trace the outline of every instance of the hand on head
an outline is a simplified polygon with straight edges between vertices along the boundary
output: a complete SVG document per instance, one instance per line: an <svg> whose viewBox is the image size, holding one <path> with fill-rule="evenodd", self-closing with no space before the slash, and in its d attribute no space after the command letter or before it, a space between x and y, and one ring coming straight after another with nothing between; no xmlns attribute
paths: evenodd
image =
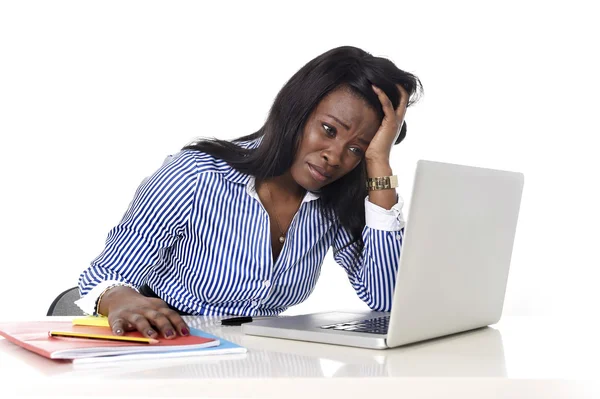
<svg viewBox="0 0 600 399"><path fill-rule="evenodd" d="M382 105L384 116L382 123L371 142L365 154L365 159L369 162L380 161L385 162L389 162L391 149L400 134L408 103L409 96L407 90L397 83L397 87L401 94L400 103L396 110L393 109L392 103L384 91L373 85L373 90L377 95Z"/></svg>

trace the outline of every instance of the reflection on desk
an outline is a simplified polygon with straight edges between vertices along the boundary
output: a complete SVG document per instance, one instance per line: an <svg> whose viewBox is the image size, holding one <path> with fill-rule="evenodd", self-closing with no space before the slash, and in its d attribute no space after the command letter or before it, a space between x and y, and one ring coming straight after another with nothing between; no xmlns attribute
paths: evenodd
<svg viewBox="0 0 600 399"><path fill-rule="evenodd" d="M492 393L499 398L600 398L600 385L596 381L598 374L595 363L600 357L600 348L596 330L578 320L541 319L522 317L505 318L497 325L389 350L373 350L245 335L241 334L241 326L225 327L220 325L220 318L199 317L186 319L190 325L247 347L248 354L148 361L129 361L92 365L74 365L69 362L53 361L32 353L0 338L0 370L5 398L14 395L94 397L101 393L103 397L146 396L191 396L280 398L285 391L285 399L313 397L360 397L385 396L392 392L400 392L406 396L431 397L459 397L465 399L479 399ZM111 388L99 392L98 386ZM65 321L71 318L52 318Z"/></svg>
<svg viewBox="0 0 600 399"><path fill-rule="evenodd" d="M129 378L264 378L301 377L477 377L506 377L506 368L501 335L499 331L489 327L393 349L383 351L242 335L240 326L221 326L219 318L199 317L187 317L186 322L192 327L200 329L247 347L250 352L242 355L222 355L192 358L150 360L78 365L64 364L65 367L51 368L54 376L85 377L101 374L105 377ZM32 364L47 360L34 355L22 359ZM42 365L41 369L47 370L49 365Z"/></svg>

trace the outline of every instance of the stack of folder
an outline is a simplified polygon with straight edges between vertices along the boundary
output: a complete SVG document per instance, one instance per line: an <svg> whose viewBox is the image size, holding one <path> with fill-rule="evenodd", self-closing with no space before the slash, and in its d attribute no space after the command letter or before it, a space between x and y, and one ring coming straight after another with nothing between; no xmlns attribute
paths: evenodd
<svg viewBox="0 0 600 399"><path fill-rule="evenodd" d="M56 359L71 360L75 363L91 363L111 361L151 359L214 355L221 354L246 353L246 348L192 327L189 336L178 336L173 339L152 339L144 337L138 332L129 332L122 336L114 336L110 328L106 317L85 317L75 319L71 322L65 321L53 321L0 323L0 335L19 346L50 359Z"/></svg>

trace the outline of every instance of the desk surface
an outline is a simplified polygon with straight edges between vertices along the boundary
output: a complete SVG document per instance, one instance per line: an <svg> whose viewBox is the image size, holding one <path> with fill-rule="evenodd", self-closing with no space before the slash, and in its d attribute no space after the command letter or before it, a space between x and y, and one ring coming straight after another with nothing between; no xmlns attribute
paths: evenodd
<svg viewBox="0 0 600 399"><path fill-rule="evenodd" d="M32 394L50 396L78 395L111 397L163 395L167 396L244 397L325 397L390 395L390 392L416 394L420 397L442 397L481 398L492 394L496 397L600 397L597 362L600 353L596 330L573 322L521 317L505 317L494 326L390 350L372 350L243 335L238 327L220 326L220 318L188 317L188 324L247 347L248 354L164 360L119 362L94 365L78 365L46 359L0 339L0 374L4 391L19 395Z"/></svg>

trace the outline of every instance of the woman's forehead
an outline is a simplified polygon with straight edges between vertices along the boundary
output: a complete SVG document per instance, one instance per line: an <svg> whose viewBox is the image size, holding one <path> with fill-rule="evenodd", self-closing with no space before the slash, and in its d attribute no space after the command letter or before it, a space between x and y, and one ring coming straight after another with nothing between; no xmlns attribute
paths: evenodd
<svg viewBox="0 0 600 399"><path fill-rule="evenodd" d="M337 119L342 123L352 128L359 125L371 124L377 122L377 117L376 113L368 103L363 99L359 97L348 89L336 89L327 95L317 106L316 111L320 116L328 116Z"/></svg>

